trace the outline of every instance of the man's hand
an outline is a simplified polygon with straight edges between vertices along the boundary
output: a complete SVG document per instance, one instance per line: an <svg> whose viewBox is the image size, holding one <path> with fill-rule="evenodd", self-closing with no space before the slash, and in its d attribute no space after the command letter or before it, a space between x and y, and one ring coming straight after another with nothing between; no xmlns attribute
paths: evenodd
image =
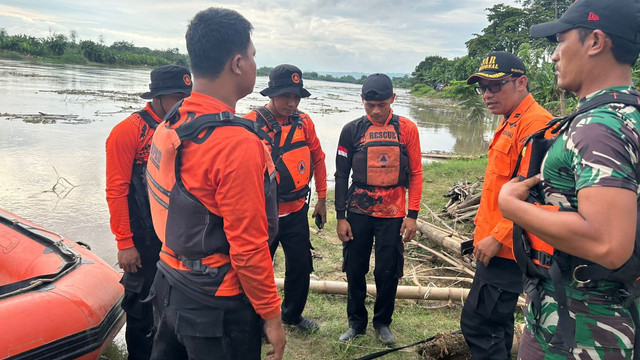
<svg viewBox="0 0 640 360"><path fill-rule="evenodd" d="M280 314L275 317L264 322L264 331L267 338L272 346L271 350L267 352L268 357L264 360L280 360L283 358L284 350L286 343L286 337Z"/></svg>
<svg viewBox="0 0 640 360"><path fill-rule="evenodd" d="M326 222L327 215L326 202L326 198L318 198L318 199L311 217L315 218L315 216L319 214L321 217L323 226Z"/></svg>
<svg viewBox="0 0 640 360"><path fill-rule="evenodd" d="M346 242L352 240L353 240L353 236L350 225L346 219L338 219L337 226L337 233L339 238L342 242Z"/></svg>
<svg viewBox="0 0 640 360"><path fill-rule="evenodd" d="M402 241L405 242L411 241L414 237L416 233L417 229L417 224L416 219L408 218L410 217L405 217L401 226L400 232L400 236L402 236Z"/></svg>
<svg viewBox="0 0 640 360"><path fill-rule="evenodd" d="M499 252L503 245L494 237L491 235L479 241L474 250L473 254L476 260L482 262L487 267L492 258Z"/></svg>
<svg viewBox="0 0 640 360"><path fill-rule="evenodd" d="M511 220L510 216L509 216L512 205L520 201L526 201L529 195L530 189L540 182L540 176L539 174L519 182L518 178L512 179L502 186L498 197L498 204L503 216L506 218Z"/></svg>
<svg viewBox="0 0 640 360"><path fill-rule="evenodd" d="M125 272L136 273L138 269L142 267L141 261L139 253L135 247L123 250L119 250L117 255L119 267Z"/></svg>

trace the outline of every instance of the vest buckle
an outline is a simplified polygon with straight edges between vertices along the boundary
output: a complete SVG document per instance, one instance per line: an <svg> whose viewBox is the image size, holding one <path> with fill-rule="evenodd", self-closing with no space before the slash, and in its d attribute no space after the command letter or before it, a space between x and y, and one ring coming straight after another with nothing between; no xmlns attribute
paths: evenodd
<svg viewBox="0 0 640 360"><path fill-rule="evenodd" d="M573 273L572 275L573 281L574 281L580 285L585 285L590 283L591 281L591 279L584 280L580 280L578 277L578 271L584 268L587 268L587 265L583 264L577 266L573 269Z"/></svg>

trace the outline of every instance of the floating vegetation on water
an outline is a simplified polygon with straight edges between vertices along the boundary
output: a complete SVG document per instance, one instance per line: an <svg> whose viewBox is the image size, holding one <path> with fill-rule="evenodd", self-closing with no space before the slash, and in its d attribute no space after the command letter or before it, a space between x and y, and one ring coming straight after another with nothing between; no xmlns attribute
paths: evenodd
<svg viewBox="0 0 640 360"><path fill-rule="evenodd" d="M348 111L346 110L340 109L336 107L331 108L329 107L322 107L320 110L320 112L324 114L331 113L342 113Z"/></svg>
<svg viewBox="0 0 640 360"><path fill-rule="evenodd" d="M133 102L138 103L140 102L140 98L138 93L130 93L118 91L106 90L78 90L67 89L63 90L39 90L45 92L52 92L63 95L77 95L79 100L79 96L97 97L101 97L106 98L117 101ZM66 97L65 101L68 99Z"/></svg>
<svg viewBox="0 0 640 360"><path fill-rule="evenodd" d="M121 105L120 110L112 111L104 111L96 110L94 113L95 116L105 116L124 113L130 113L138 110L139 108L140 107L130 106L132 105L128 105L126 106L122 106Z"/></svg>
<svg viewBox="0 0 640 360"><path fill-rule="evenodd" d="M24 73L12 71L6 73L9 75L20 77L34 77L32 78L39 77L48 78L52 78L55 76L47 75L32 73Z"/></svg>
<svg viewBox="0 0 640 360"><path fill-rule="evenodd" d="M77 115L71 114L48 114L41 112L33 114L0 113L0 117L6 118L10 120L21 120L27 123L42 124L54 124L58 123L71 124L87 124L92 122L92 120L88 119L81 118Z"/></svg>

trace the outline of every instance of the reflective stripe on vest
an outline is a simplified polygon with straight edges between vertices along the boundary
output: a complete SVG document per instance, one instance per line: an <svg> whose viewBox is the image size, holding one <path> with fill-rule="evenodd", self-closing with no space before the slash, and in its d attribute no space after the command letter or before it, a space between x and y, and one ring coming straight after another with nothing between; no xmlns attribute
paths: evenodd
<svg viewBox="0 0 640 360"><path fill-rule="evenodd" d="M354 184L384 187L408 186L409 162L405 145L401 143L398 116L394 114L388 124L384 126L373 126L365 116L360 120L368 123L360 137L360 145L355 149L352 161L352 176Z"/></svg>

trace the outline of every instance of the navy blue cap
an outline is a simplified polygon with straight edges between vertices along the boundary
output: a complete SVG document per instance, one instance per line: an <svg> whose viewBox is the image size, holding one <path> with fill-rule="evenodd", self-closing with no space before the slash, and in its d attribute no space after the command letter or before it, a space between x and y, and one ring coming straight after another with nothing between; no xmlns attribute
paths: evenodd
<svg viewBox="0 0 640 360"><path fill-rule="evenodd" d="M393 94L393 86L391 80L387 75L379 73L375 73L368 76L364 83L362 87L362 98L366 101L383 101L389 99Z"/></svg>

